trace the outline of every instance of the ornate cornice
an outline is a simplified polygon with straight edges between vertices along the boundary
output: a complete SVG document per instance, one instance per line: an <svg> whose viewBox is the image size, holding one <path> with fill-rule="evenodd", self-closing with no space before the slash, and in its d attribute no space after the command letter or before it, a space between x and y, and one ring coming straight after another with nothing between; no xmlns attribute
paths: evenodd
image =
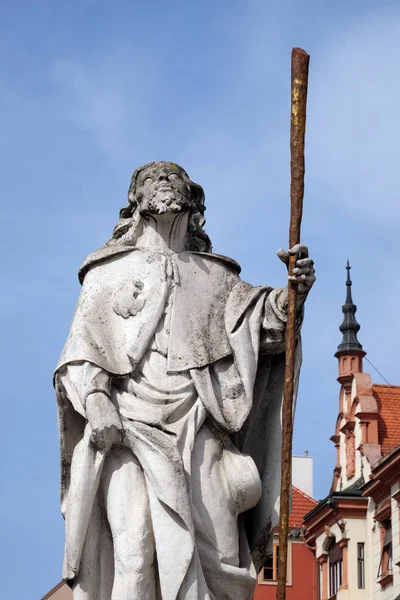
<svg viewBox="0 0 400 600"><path fill-rule="evenodd" d="M391 498L389 497L383 502L381 506L380 505L374 516L374 520L380 523L381 523L390 519L391 515Z"/></svg>
<svg viewBox="0 0 400 600"><path fill-rule="evenodd" d="M395 501L400 502L400 489L392 495L392 497Z"/></svg>
<svg viewBox="0 0 400 600"><path fill-rule="evenodd" d="M359 494L352 496L347 496L343 495L339 492L333 492L330 496L323 501L308 514L304 520L305 534L305 540L309 543L323 533L326 526L330 527L335 524L339 524L342 519L362 519L366 518L368 506L368 498L364 498Z"/></svg>
<svg viewBox="0 0 400 600"><path fill-rule="evenodd" d="M364 497L371 496L377 504L380 502L386 497L391 495L391 486L400 479L400 450L398 447L394 452L392 456L389 455L380 461L374 468L369 480L364 487L363 492Z"/></svg>

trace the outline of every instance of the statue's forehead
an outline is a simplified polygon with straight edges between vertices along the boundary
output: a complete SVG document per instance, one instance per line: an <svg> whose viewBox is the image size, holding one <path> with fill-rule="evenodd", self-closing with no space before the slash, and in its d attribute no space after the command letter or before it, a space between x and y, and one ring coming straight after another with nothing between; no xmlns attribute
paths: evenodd
<svg viewBox="0 0 400 600"><path fill-rule="evenodd" d="M146 174L151 173L153 174L159 172L176 172L182 174L184 173L184 170L175 163L171 162L161 163L155 164L145 167L139 174L139 178L143 178Z"/></svg>

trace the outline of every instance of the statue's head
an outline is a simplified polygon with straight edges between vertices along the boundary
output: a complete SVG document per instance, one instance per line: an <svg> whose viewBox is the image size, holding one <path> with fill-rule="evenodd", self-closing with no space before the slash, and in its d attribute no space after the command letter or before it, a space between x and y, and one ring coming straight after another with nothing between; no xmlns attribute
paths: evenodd
<svg viewBox="0 0 400 600"><path fill-rule="evenodd" d="M163 161L150 163L141 167L134 172L128 194L129 203L143 215L151 214L155 215L170 212L175 213L195 210L204 212L204 192L200 186L191 181L185 170L181 167L174 163Z"/></svg>
<svg viewBox="0 0 400 600"><path fill-rule="evenodd" d="M108 243L134 244L136 235L142 217L161 215L165 213L189 212L187 241L186 246L187 250L211 251L211 243L204 229L205 217L204 192L201 186L192 181L184 169L175 163L163 161L149 163L135 170L132 176L128 194L129 205L120 210L120 220L114 230L113 239Z"/></svg>

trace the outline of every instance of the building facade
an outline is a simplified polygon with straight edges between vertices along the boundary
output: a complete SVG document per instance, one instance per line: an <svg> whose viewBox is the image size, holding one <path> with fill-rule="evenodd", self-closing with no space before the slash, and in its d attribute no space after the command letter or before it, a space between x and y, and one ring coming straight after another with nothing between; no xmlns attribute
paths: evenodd
<svg viewBox="0 0 400 600"><path fill-rule="evenodd" d="M348 264L346 303L343 307L344 319L340 329L344 337L335 355L338 360L340 392L338 416L334 433L331 439L336 449L336 464L334 468L332 485L329 495L307 514L304 521L306 542L314 551L318 566L319 600L400 600L400 529L399 525L400 475L400 387L374 384L370 375L363 372L363 360L366 354L356 336L360 328L355 318L356 308L352 299L350 268Z"/></svg>
<svg viewBox="0 0 400 600"><path fill-rule="evenodd" d="M318 573L313 552L306 543L302 524L305 514L314 508L318 504L315 500L302 491L293 486L292 491L292 511L289 518L288 565L286 599L291 600L318 600ZM274 535L273 554L264 566L259 575L254 600L276 600L277 577L279 550L279 528L276 528Z"/></svg>

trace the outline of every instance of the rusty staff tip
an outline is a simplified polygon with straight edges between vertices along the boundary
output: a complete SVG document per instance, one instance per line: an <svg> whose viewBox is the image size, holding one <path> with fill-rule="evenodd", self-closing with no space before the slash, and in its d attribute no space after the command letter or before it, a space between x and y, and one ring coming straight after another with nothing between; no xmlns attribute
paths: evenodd
<svg viewBox="0 0 400 600"><path fill-rule="evenodd" d="M292 49L292 54L299 54L304 55L308 57L310 56L304 49L297 47L296 47Z"/></svg>

